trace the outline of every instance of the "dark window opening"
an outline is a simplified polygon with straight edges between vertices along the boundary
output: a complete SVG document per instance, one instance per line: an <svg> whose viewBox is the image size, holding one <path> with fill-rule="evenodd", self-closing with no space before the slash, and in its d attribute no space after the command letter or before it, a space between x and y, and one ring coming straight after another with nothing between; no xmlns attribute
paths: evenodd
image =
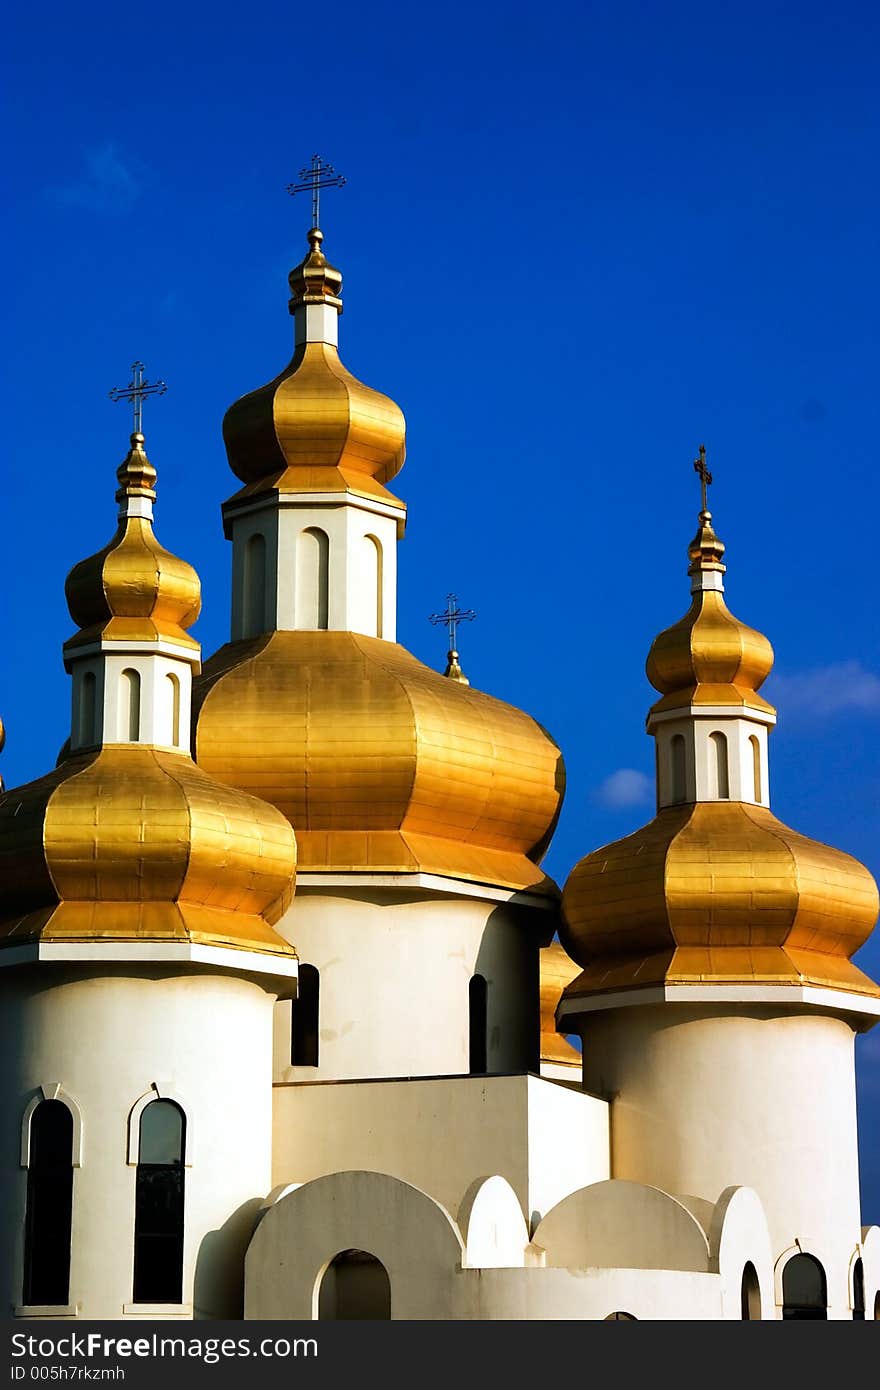
<svg viewBox="0 0 880 1390"><path fill-rule="evenodd" d="M862 1258L858 1258L855 1263L853 1271L853 1320L865 1320L866 1308L865 1297L864 1270Z"/></svg>
<svg viewBox="0 0 880 1390"><path fill-rule="evenodd" d="M826 1280L823 1267L814 1257L806 1254L797 1254L789 1260L783 1271L783 1320L827 1320L827 1303Z"/></svg>
<svg viewBox="0 0 880 1390"><path fill-rule="evenodd" d="M383 1264L374 1256L361 1250L351 1249L340 1253L331 1261L321 1281L318 1304L318 1320L389 1320L391 1316L391 1290L389 1277Z"/></svg>
<svg viewBox="0 0 880 1390"><path fill-rule="evenodd" d="M25 1257L23 1299L25 1305L68 1305L69 1299L73 1180L73 1116L65 1104L57 1100L44 1100L34 1109L30 1125L25 1236Z"/></svg>
<svg viewBox="0 0 880 1390"><path fill-rule="evenodd" d="M319 1008L320 980L319 971L311 965L300 965L298 973L298 994L292 1005L291 1061L293 1065L317 1067L319 1063Z"/></svg>
<svg viewBox="0 0 880 1390"><path fill-rule="evenodd" d="M619 1310L608 1314L604 1320L617 1320L632 1321L637 1320L635 1316L625 1311Z"/></svg>
<svg viewBox="0 0 880 1390"><path fill-rule="evenodd" d="M761 1320L761 1301L759 1280L754 1265L750 1262L746 1262L743 1271L741 1285L741 1320Z"/></svg>
<svg viewBox="0 0 880 1390"><path fill-rule="evenodd" d="M474 975L469 982L469 1069L471 1075L485 1074L487 1070L487 999L488 989L486 979L480 975Z"/></svg>
<svg viewBox="0 0 880 1390"><path fill-rule="evenodd" d="M156 1100L146 1105L140 1117L139 1154L136 1179L133 1301L145 1303L182 1303L184 1216L184 1189L185 1117L179 1106L170 1101Z"/></svg>

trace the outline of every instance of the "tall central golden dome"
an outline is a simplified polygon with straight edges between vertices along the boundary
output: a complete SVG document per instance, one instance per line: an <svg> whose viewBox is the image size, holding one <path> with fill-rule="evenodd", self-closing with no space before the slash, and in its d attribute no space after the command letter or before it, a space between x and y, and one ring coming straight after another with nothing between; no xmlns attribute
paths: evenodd
<svg viewBox="0 0 880 1390"><path fill-rule="evenodd" d="M319 231L311 231L309 255L290 275L297 348L292 362L274 381L230 406L223 428L231 468L247 486L224 505L225 524L233 543L233 640L211 658L195 688L194 756L210 774L267 800L284 812L296 830L300 871L431 873L519 889L556 890L538 866L559 814L564 782L560 750L530 716L468 686L452 661L447 678L421 663L388 636L394 629L396 549L402 505L384 486L404 464L404 418L393 401L359 382L340 364L335 343L342 276L325 261ZM364 607L363 593L371 584L373 597Z"/></svg>

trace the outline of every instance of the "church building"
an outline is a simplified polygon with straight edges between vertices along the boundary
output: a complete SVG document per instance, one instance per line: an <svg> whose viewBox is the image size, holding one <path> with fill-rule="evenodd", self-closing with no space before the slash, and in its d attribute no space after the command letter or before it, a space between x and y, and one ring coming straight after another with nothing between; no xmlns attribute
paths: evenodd
<svg viewBox="0 0 880 1390"><path fill-rule="evenodd" d="M468 684L453 640L445 673L427 668L396 641L397 550L407 519L396 481L405 460L405 418L395 402L350 374L337 349L343 275L327 259L316 217L303 261L289 274L294 356L275 378L230 405L222 430L236 489L221 508L232 555L231 640L204 661L190 630L200 611L200 578L153 534L157 473L147 455L139 408L150 387L134 374L135 430L117 476L117 531L99 551L73 564L65 589L74 630L62 649L71 684L70 734L52 771L0 796L0 1193L3 1311L19 1319L880 1319L880 1228L860 1226L854 1038L880 1020L880 988L851 962L878 917L877 885L859 862L784 825L772 813L768 747L777 712L759 692L774 662L770 642L726 608L724 548L707 507L705 454L698 461L704 499L689 552L690 609L653 641L646 670L658 696L646 721L656 745L657 815L638 832L583 855L561 891L541 868L564 798L563 750L532 716Z"/></svg>

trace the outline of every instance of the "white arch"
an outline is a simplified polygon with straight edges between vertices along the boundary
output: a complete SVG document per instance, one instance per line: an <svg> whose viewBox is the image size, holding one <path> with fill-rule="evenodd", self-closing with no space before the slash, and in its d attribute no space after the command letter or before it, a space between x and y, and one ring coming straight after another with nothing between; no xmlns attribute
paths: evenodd
<svg viewBox="0 0 880 1390"><path fill-rule="evenodd" d="M23 1114L21 1132L20 1166L28 1169L30 1160L30 1135L32 1118L38 1106L45 1100L60 1100L71 1113L73 1122L72 1149L72 1167L82 1167L82 1150L83 1128L82 1114L79 1105L64 1089L60 1082L44 1083L28 1103Z"/></svg>
<svg viewBox="0 0 880 1390"><path fill-rule="evenodd" d="M139 1162L140 1124L141 1114L147 1105L157 1100L168 1100L178 1105L185 1117L184 1134L184 1167L193 1167L195 1152L195 1128L193 1114L183 1096L173 1089L162 1084L154 1082L147 1091L140 1096L130 1110L127 1123L128 1128L127 1141L127 1165L136 1167Z"/></svg>

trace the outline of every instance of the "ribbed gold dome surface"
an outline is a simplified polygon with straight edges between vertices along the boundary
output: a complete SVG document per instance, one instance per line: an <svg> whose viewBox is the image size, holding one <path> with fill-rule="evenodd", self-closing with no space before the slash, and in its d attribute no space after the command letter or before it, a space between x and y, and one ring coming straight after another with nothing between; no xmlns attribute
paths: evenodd
<svg viewBox="0 0 880 1390"><path fill-rule="evenodd" d="M666 983L795 983L828 986L878 996L880 989L849 960L868 937L878 914L878 891L870 872L851 856L807 838L783 825L768 809L747 803L716 801L667 808L638 832L586 856L573 870L564 889L561 940L568 954L583 967L583 973L567 993L571 995Z"/></svg>
<svg viewBox="0 0 880 1390"><path fill-rule="evenodd" d="M489 696L441 676L394 643L346 632L286 631L226 645L207 664L193 691L197 716L194 754L200 766L216 777L272 802L296 827L300 870L411 872L419 870L511 887L554 890L538 866L560 810L564 783L562 759L553 741L529 716Z"/></svg>
<svg viewBox="0 0 880 1390"><path fill-rule="evenodd" d="M341 363L336 347L326 342L305 342L298 347L290 364L271 382L236 401L225 414L223 431L230 467L246 486L243 496L273 490L322 493L346 490L380 496L396 505L401 505L383 486L401 470L405 457L405 422L401 410L390 398L358 381ZM342 275L329 266L320 249L321 232L312 229L312 250L290 276L292 311L302 304L326 304L335 312Z"/></svg>
<svg viewBox="0 0 880 1390"><path fill-rule="evenodd" d="M580 973L579 966L567 955L560 942L554 942L540 950L540 1061L575 1066L582 1065L582 1055L556 1028L555 1016L557 1007L565 989Z"/></svg>
<svg viewBox="0 0 880 1390"><path fill-rule="evenodd" d="M652 713L684 704L740 706L771 712L772 708L757 692L773 666L773 649L767 638L734 617L726 606L722 593L713 589L696 590L688 614L656 637L647 658L646 673L652 684L664 697L653 706ZM725 570L720 558L725 550L711 526L711 513L702 512L697 533L689 548L691 574Z"/></svg>
<svg viewBox="0 0 880 1390"><path fill-rule="evenodd" d="M200 581L193 567L164 549L155 537L151 522L142 516L121 517L116 534L103 549L77 564L68 575L65 588L69 611L82 632L67 645L80 645L97 637L155 640L161 637L190 647L197 644L185 632L196 620L200 611ZM124 497L154 499L156 474L145 453L143 434L132 434L130 451L117 473L120 484L117 499Z"/></svg>
<svg viewBox="0 0 880 1390"><path fill-rule="evenodd" d="M135 744L114 745L69 759L47 776L9 792L0 805L0 939L6 946L31 941L188 941L290 956L295 953L271 926L288 906L292 891L297 849L290 824L272 807L215 781L185 756Z"/></svg>

